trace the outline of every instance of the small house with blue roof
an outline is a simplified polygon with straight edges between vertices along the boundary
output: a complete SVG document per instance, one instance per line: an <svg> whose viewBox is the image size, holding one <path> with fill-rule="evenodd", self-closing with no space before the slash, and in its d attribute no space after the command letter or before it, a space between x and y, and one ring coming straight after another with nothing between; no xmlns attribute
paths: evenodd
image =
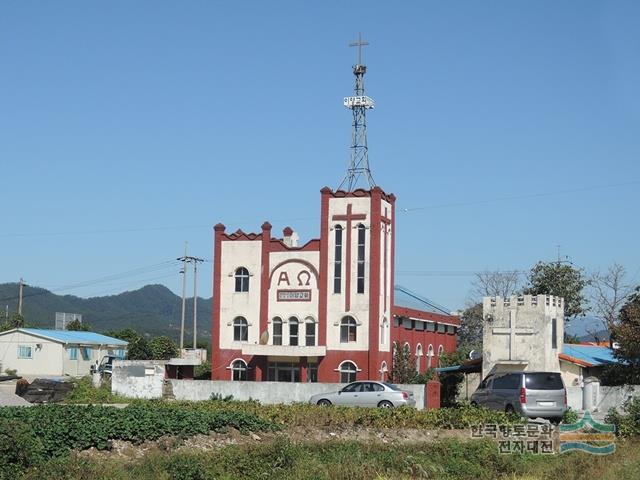
<svg viewBox="0 0 640 480"><path fill-rule="evenodd" d="M106 355L113 355L124 358L128 344L126 341L93 332L43 329L37 328L17 328L0 333L0 371L11 370L16 370L19 375L54 376L83 376L89 374L91 366L96 364Z"/></svg>
<svg viewBox="0 0 640 480"><path fill-rule="evenodd" d="M565 385L570 386L576 386L581 385L583 380L588 377L600 377L603 367L620 362L614 355L614 350L607 346L588 344L568 344L564 343L563 350L558 356L560 361L560 367Z"/></svg>

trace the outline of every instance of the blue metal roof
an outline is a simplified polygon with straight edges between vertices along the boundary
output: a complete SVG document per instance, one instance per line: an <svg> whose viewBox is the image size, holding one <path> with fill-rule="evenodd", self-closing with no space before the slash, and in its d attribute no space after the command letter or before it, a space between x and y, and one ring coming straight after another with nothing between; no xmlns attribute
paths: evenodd
<svg viewBox="0 0 640 480"><path fill-rule="evenodd" d="M563 347L563 354L593 365L594 366L600 366L620 362L613 356L613 350L607 347L572 344L567 344L565 343Z"/></svg>
<svg viewBox="0 0 640 480"><path fill-rule="evenodd" d="M93 332L81 331L54 330L50 329L25 328L21 328L17 330L27 333L49 339L66 344L95 345L103 345L126 346L128 342L115 338Z"/></svg>
<svg viewBox="0 0 640 480"><path fill-rule="evenodd" d="M399 285L395 285L394 291L395 295L394 300L395 306L443 315L450 315L450 310L445 307L439 305L426 298Z"/></svg>

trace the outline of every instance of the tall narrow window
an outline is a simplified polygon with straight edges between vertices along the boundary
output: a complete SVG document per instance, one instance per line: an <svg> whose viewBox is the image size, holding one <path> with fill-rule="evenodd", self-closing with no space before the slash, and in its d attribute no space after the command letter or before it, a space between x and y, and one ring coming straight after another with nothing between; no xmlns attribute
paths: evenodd
<svg viewBox="0 0 640 480"><path fill-rule="evenodd" d="M553 349L557 349L557 321L555 317L553 320L552 318L552 347Z"/></svg>
<svg viewBox="0 0 640 480"><path fill-rule="evenodd" d="M243 317L236 317L233 322L234 341L244 341L244 342L248 341L248 324L247 320Z"/></svg>
<svg viewBox="0 0 640 480"><path fill-rule="evenodd" d="M350 316L346 316L341 320L340 329L340 339L341 343L356 342L357 338L357 323L354 318Z"/></svg>
<svg viewBox="0 0 640 480"><path fill-rule="evenodd" d="M433 345L430 344L427 351L427 368L432 368L432 359L434 355L434 350Z"/></svg>
<svg viewBox="0 0 640 480"><path fill-rule="evenodd" d="M359 224L357 228L358 230L357 267L357 293L364 293L365 289L365 225Z"/></svg>
<svg viewBox="0 0 640 480"><path fill-rule="evenodd" d="M335 243L334 276L334 293L341 293L341 283L342 261L342 246L343 228L339 225L335 225Z"/></svg>
<svg viewBox="0 0 640 480"><path fill-rule="evenodd" d="M289 345L294 346L299 346L299 323L297 318L291 317L289 320Z"/></svg>
<svg viewBox="0 0 640 480"><path fill-rule="evenodd" d="M380 377L380 381L385 381L385 377L388 371L388 367L386 361L383 361L380 368L380 371L379 371L381 375Z"/></svg>
<svg viewBox="0 0 640 480"><path fill-rule="evenodd" d="M274 317L272 325L273 325L273 345L282 345L282 319L278 317Z"/></svg>
<svg viewBox="0 0 640 480"><path fill-rule="evenodd" d="M305 322L305 346L315 346L316 342L316 327L315 323L312 318L308 318Z"/></svg>
<svg viewBox="0 0 640 480"><path fill-rule="evenodd" d="M386 343L386 332L388 325L388 320L384 317L383 320L381 324L380 325L380 338L379 340L381 345L385 345Z"/></svg>
<svg viewBox="0 0 640 480"><path fill-rule="evenodd" d="M423 353L423 348L421 344L418 344L416 348L416 372L420 374L421 357L422 359Z"/></svg>
<svg viewBox="0 0 640 480"><path fill-rule="evenodd" d="M235 292L248 292L249 288L249 274L248 270L244 267L240 267L236 269L234 276L235 276Z"/></svg>

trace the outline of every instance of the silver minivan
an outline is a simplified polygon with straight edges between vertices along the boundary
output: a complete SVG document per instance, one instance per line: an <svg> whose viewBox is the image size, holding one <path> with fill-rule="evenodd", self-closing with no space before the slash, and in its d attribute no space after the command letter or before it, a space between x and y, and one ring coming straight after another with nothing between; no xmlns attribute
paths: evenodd
<svg viewBox="0 0 640 480"><path fill-rule="evenodd" d="M560 374L553 372L503 372L488 375L481 383L478 388L471 397L471 404L484 406L491 409L512 412L531 418L541 417L556 421L560 420L567 409L567 403L566 390Z"/></svg>

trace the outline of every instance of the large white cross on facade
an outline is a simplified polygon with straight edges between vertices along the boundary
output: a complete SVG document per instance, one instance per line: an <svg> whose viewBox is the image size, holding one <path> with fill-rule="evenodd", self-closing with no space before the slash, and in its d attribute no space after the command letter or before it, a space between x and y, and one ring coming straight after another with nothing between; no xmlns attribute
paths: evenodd
<svg viewBox="0 0 640 480"><path fill-rule="evenodd" d="M492 331L494 335L506 334L510 336L509 341L509 356L508 360L521 360L516 358L516 335L531 335L535 333L534 329L525 327L521 328L516 327L516 310L509 310L509 327L494 327Z"/></svg>

